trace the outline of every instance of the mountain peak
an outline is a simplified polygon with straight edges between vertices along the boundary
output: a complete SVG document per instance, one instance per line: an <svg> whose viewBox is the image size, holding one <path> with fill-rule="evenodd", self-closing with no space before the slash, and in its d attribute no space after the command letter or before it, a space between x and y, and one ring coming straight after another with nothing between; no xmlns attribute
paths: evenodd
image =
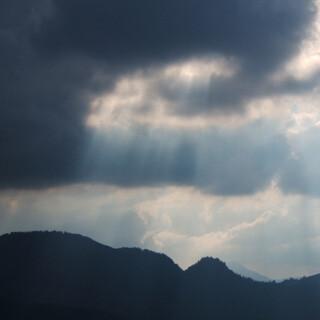
<svg viewBox="0 0 320 320"><path fill-rule="evenodd" d="M211 257L207 256L200 259L197 264L202 265L211 265L223 267L227 267L225 263L218 258Z"/></svg>
<svg viewBox="0 0 320 320"><path fill-rule="evenodd" d="M218 258L209 257L206 257L202 258L196 263L187 269L186 271L195 271L221 273L221 272L225 273L225 272L229 273L232 271L228 269L228 268L226 264Z"/></svg>

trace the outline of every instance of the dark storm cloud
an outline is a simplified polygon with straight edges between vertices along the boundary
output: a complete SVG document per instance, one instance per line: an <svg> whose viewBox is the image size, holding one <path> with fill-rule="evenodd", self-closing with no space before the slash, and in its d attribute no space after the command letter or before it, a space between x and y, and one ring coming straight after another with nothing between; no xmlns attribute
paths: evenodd
<svg viewBox="0 0 320 320"><path fill-rule="evenodd" d="M1 1L0 20L0 61L1 65L0 80L0 148L1 152L0 165L0 187L31 187L69 182L73 182L75 178L75 170L85 135L83 120L87 110L86 94L92 88L90 80L95 72L95 66L87 61L67 57L62 59L54 58L46 59L34 49L29 40L31 35L37 31L41 22L52 10L48 1L23 1Z"/></svg>
<svg viewBox="0 0 320 320"><path fill-rule="evenodd" d="M175 0L151 1L110 0L106 1L96 0L72 0L68 1L54 0L55 12L51 18L43 24L40 31L35 37L36 44L49 54L79 54L120 63L119 64L153 62L183 58L191 56L216 53L239 59L252 72L265 72L278 66L295 51L313 15L313 0L235 0L231 1L221 0Z"/></svg>
<svg viewBox="0 0 320 320"><path fill-rule="evenodd" d="M166 0L159 2L118 0L100 1L75 0L69 1L55 0L55 15L44 23L39 33L35 34L34 41L38 49L49 55L80 55L111 63L119 68L138 68L144 65L150 65L194 57L216 55L235 61L239 64L239 73L231 79L213 78L208 88L204 88L198 92L189 91L187 104L176 108L175 112L179 114L196 114L210 111L227 112L241 109L247 101L253 98L267 95L272 89L266 81L267 76L278 68L296 52L305 36L315 12L313 0L236 0L232 1L220 0L186 0ZM169 88L166 93L174 97Z"/></svg>
<svg viewBox="0 0 320 320"><path fill-rule="evenodd" d="M0 2L0 106L1 110L0 123L0 188L36 187L77 182L87 179L79 171L80 162L89 136L84 124L89 98L107 90L118 75L144 66L177 61L185 58L215 54L234 59L241 65L240 74L246 79L260 79L277 68L296 51L313 17L313 0L298 1L254 0L231 1L219 0L213 1L179 0L171 1L77 0L27 1L5 0ZM188 143L184 144L171 156L176 158L167 173L160 170L163 154L148 150L150 170L142 171L139 177L134 164L138 162L140 149L138 140L125 152L108 151L113 163L128 163L128 168L120 164L119 169L105 165L104 182L128 184L147 184L166 181L170 183L190 183L193 172L192 147ZM237 93L232 102L235 106L242 95ZM189 162L179 161L190 156Z"/></svg>

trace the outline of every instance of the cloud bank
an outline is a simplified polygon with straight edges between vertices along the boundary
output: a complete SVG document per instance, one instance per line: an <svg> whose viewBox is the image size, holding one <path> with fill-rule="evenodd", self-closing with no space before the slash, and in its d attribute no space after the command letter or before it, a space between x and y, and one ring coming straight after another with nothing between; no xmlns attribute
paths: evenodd
<svg viewBox="0 0 320 320"><path fill-rule="evenodd" d="M21 5L18 1L2 1L1 6L0 40L2 69L0 77L1 134L0 147L2 154L0 161L1 188L36 188L92 181L121 185L142 185L175 184L192 185L210 192L225 194L254 193L271 182L287 155L287 141L276 132L265 133L248 128L222 133L214 129L201 132L158 131L148 124L132 129L129 140L123 141L125 133L107 133L104 137L86 125L93 111L92 102L113 91L119 80L140 72L150 74L145 80L148 94L133 112L133 116L139 115L157 117L153 112L152 99L159 96L169 102L164 114L173 114L187 123L196 117L205 119L215 113L228 115L243 112L248 102L258 97L314 87L314 78L301 82L285 79L277 86L271 83L272 76L298 52L310 31L316 13L315 2L310 0L298 1L221 1L163 1L151 4L147 1L86 1L34 0ZM188 69L192 80L186 85L184 80L188 79L188 71L177 78L175 67L179 70L179 64L195 60L201 62ZM159 68L169 68L169 75L159 77ZM257 135L267 136L266 141L254 141ZM207 64L208 70L204 79L202 74ZM123 107L131 110L128 100ZM93 146L92 140L101 142Z"/></svg>

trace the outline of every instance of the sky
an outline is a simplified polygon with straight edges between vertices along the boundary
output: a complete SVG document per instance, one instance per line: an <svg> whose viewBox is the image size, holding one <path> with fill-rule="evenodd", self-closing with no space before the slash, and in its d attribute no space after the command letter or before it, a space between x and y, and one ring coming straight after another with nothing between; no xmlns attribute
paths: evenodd
<svg viewBox="0 0 320 320"><path fill-rule="evenodd" d="M167 254L184 269L204 256L218 257L225 261L234 261L274 279L279 279L320 273L320 99L320 0L137 0L1 0L0 8L0 234L16 231L59 230L82 234L113 247L142 247Z"/></svg>

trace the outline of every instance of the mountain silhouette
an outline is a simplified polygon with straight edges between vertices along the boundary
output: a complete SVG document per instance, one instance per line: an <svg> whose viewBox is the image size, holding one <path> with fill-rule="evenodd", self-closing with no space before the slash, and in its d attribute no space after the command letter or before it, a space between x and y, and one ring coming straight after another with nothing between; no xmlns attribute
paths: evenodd
<svg viewBox="0 0 320 320"><path fill-rule="evenodd" d="M241 277L229 269L226 264L218 259L204 258L184 271L165 255L136 248L126 248L116 249L103 245L83 236L57 232L9 233L0 237L0 253L1 257L0 272L1 281L0 300L0 319L107 319L114 320L141 319L164 319L168 320L193 319L234 319L271 320L295 319L320 320L320 275L296 280L288 280L281 283L270 282L264 283Z"/></svg>

